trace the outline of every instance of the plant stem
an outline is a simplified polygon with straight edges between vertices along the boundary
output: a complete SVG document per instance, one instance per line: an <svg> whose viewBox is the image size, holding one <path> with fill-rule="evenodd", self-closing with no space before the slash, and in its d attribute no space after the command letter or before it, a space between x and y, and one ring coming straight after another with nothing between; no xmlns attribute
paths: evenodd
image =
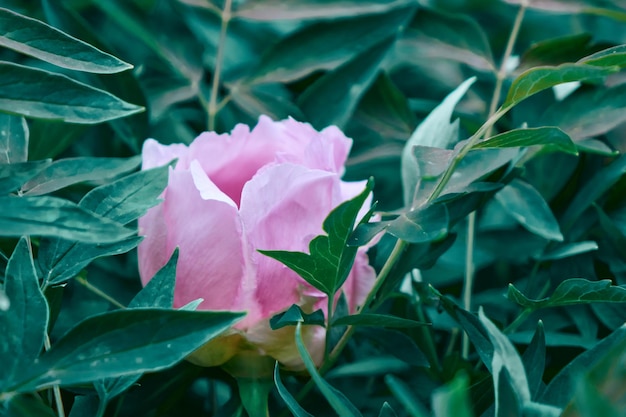
<svg viewBox="0 0 626 417"><path fill-rule="evenodd" d="M220 83L221 72L222 68L224 51L228 25L231 18L231 14L232 0L224 0L224 7L221 16L221 25L219 42L218 43L214 70L213 75L211 92L208 107L208 130L211 131L215 130L215 120L218 110L217 96Z"/></svg>
<svg viewBox="0 0 626 417"><path fill-rule="evenodd" d="M466 240L465 267L465 271L463 291L463 305L465 310L470 311L471 309L472 294L475 268L473 263L474 251L476 220L476 213L475 211L469 214L468 218ZM462 338L462 358L467 359L469 355L469 350L470 344L469 337L465 331Z"/></svg>
<svg viewBox="0 0 626 417"><path fill-rule="evenodd" d="M60 390L59 385L54 385L52 388L58 417L65 417L65 413L63 404ZM44 348L47 352L51 347L50 338L46 331L44 342Z"/></svg>
<svg viewBox="0 0 626 417"><path fill-rule="evenodd" d="M104 292L98 288L89 283L85 278L79 276L75 278L77 282L84 286L85 288L104 299L113 305L119 308L124 309L127 307L125 306Z"/></svg>

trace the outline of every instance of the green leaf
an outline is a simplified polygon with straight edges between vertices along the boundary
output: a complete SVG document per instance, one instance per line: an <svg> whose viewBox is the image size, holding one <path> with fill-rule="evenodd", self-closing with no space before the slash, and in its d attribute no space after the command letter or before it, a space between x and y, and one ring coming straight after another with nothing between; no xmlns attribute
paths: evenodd
<svg viewBox="0 0 626 417"><path fill-rule="evenodd" d="M469 377L464 373L460 372L455 375L454 379L445 385L435 390L432 395L432 405L435 417L473 417L472 409L469 397Z"/></svg>
<svg viewBox="0 0 626 417"><path fill-rule="evenodd" d="M418 396L411 392L405 382L391 374L385 375L385 382L389 389L397 400L399 401L411 417L426 417L431 415L419 401Z"/></svg>
<svg viewBox="0 0 626 417"><path fill-rule="evenodd" d="M387 228L387 232L396 237L410 243L423 243L437 241L445 238L448 232L449 222L448 212L446 206L442 204L433 204L425 207L421 207L402 214L396 219L390 222Z"/></svg>
<svg viewBox="0 0 626 417"><path fill-rule="evenodd" d="M406 49L406 59L410 62L421 63L425 60L436 62L440 59L450 60L463 63L477 70L495 73L496 69L488 39L481 25L467 14L455 13L445 13L441 10L437 10L429 8L421 8L399 43L401 48Z"/></svg>
<svg viewBox="0 0 626 417"><path fill-rule="evenodd" d="M313 286L328 295L333 295L343 284L347 278L354 262L358 247L347 245L354 230L356 220L359 213L373 188L373 180L369 179L362 193L350 200L344 202L334 209L323 222L323 230L328 234L315 237L309 244L309 254L299 252L258 250L263 254L279 261L291 269ZM366 222L372 214L371 210L360 222Z"/></svg>
<svg viewBox="0 0 626 417"><path fill-rule="evenodd" d="M101 379L161 370L174 365L189 354L226 330L243 317L243 313L223 312L197 312L151 308L119 310L90 317L78 324L53 345L51 349L40 357L36 363L20 375L21 379L8 386L3 387L6 391L25 392L47 388L53 385L73 385Z"/></svg>
<svg viewBox="0 0 626 417"><path fill-rule="evenodd" d="M0 111L34 118L60 120L67 122L83 124L93 124L128 116L143 111L142 107L128 103L106 92L71 79L63 75L7 62L0 62Z"/></svg>
<svg viewBox="0 0 626 417"><path fill-rule="evenodd" d="M539 192L531 185L519 179L513 179L510 183L497 193L495 197L505 210L509 214L515 218L522 226L531 232L548 240L563 241L563 237L558 223L547 203Z"/></svg>
<svg viewBox="0 0 626 417"><path fill-rule="evenodd" d="M526 308L535 310L541 308L583 304L598 302L609 303L626 303L626 288L619 286L615 286L611 285L611 280L590 281L585 279L574 278L565 280L558 285L551 296L537 300L530 299L523 295L513 284L509 284L509 289L507 295L508 298Z"/></svg>
<svg viewBox="0 0 626 417"><path fill-rule="evenodd" d="M15 116L4 114L0 114L0 164L10 164L24 162L28 161L28 154L29 132L28 125L23 117Z"/></svg>
<svg viewBox="0 0 626 417"><path fill-rule="evenodd" d="M405 207L410 207L414 201L414 197L421 173L413 151L416 146L425 146L444 149L449 147L458 140L458 134L459 130L458 121L451 123L450 122L454 108L475 81L475 78L470 78L464 82L446 97L428 116L416 129L406 143L402 153L401 168Z"/></svg>
<svg viewBox="0 0 626 417"><path fill-rule="evenodd" d="M589 33L578 33L571 35L566 35L548 39L534 43L522 55L519 68L524 70L535 67L547 65L558 65L565 62L573 62L582 58L587 54L593 52L594 48L590 44L593 38Z"/></svg>
<svg viewBox="0 0 626 417"><path fill-rule="evenodd" d="M546 389L540 397L540 401L560 407L564 407L570 400L574 394L576 386L575 381L579 378L581 373L592 368L603 360L612 350L618 346L623 346L626 340L626 323L599 342L592 348L581 354L570 362L551 380Z"/></svg>
<svg viewBox="0 0 626 417"><path fill-rule="evenodd" d="M325 326L325 318L322 310L317 310L310 314L304 313L298 305L294 304L288 308L289 309L282 313L277 314L270 318L270 326L273 331L287 326L293 326L299 323L306 325L319 325L323 327Z"/></svg>
<svg viewBox="0 0 626 417"><path fill-rule="evenodd" d="M95 181L111 179L134 169L141 163L141 157L137 156L130 158L103 158L85 157L69 158L56 161L47 167L37 175L22 186L21 190L24 195L40 195L47 194L77 183L88 181Z"/></svg>
<svg viewBox="0 0 626 417"><path fill-rule="evenodd" d="M147 210L160 202L158 198L167 185L169 165L141 171L130 175L111 183L95 188L84 196L80 201L79 206L105 217L123 224L127 224L145 214Z"/></svg>
<svg viewBox="0 0 626 417"><path fill-rule="evenodd" d="M492 137L473 146L473 149L496 148L521 147L534 146L539 145L547 147L552 150L556 150L574 155L578 154L577 148L568 135L559 128L551 127L541 127L537 128L515 129Z"/></svg>
<svg viewBox="0 0 626 417"><path fill-rule="evenodd" d="M151 307L164 308L173 308L176 272L179 250L176 248L168 261L135 296L130 302L128 308L147 308Z"/></svg>
<svg viewBox="0 0 626 417"><path fill-rule="evenodd" d="M7 266L4 287L4 291L8 300L8 308L0 309L0 331L3 336L0 340L0 366L2 370L2 377L0 377L0 386L5 385L20 376L32 363L39 355L42 349L47 330L49 315L47 302L40 288L33 261L30 245L26 238L22 237L15 248Z"/></svg>
<svg viewBox="0 0 626 417"><path fill-rule="evenodd" d="M592 251L598 250L598 244L594 241L585 241L581 242L568 243L563 244L556 248L540 256L537 260L544 261L548 261L561 259L574 256Z"/></svg>
<svg viewBox="0 0 626 417"><path fill-rule="evenodd" d="M573 140L578 142L582 139L598 136L611 130L626 120L626 85L618 85L610 88L603 88L587 89L573 93L561 101L556 102L547 108L540 118L539 123L551 126L557 126L568 134Z"/></svg>
<svg viewBox="0 0 626 417"><path fill-rule="evenodd" d="M397 417L396 413L390 405L386 402L384 402L378 415L378 417Z"/></svg>
<svg viewBox="0 0 626 417"><path fill-rule="evenodd" d="M595 53L580 59L579 63L583 63L589 65L605 67L617 66L621 68L626 67L626 45L619 45Z"/></svg>
<svg viewBox="0 0 626 417"><path fill-rule="evenodd" d="M626 171L626 155L622 155L607 166L603 168L598 172L581 187L578 192L561 218L561 223L564 229L571 227L583 212L588 208L607 191L613 187Z"/></svg>
<svg viewBox="0 0 626 417"><path fill-rule="evenodd" d="M410 367L407 362L391 356L376 355L338 366L326 374L327 379L362 377L379 376L391 373L398 373L408 371Z"/></svg>
<svg viewBox="0 0 626 417"><path fill-rule="evenodd" d="M40 59L60 67L81 71L109 74L131 69L132 65L126 63L88 44L58 30L38 20L16 13L0 7L0 45Z"/></svg>
<svg viewBox="0 0 626 417"><path fill-rule="evenodd" d="M353 59L321 77L302 93L298 101L298 105L314 127L321 129L330 125L336 125L340 128L344 128L354 111L361 97L377 77L380 67L388 52L395 42L395 36L387 38L362 52Z"/></svg>
<svg viewBox="0 0 626 417"><path fill-rule="evenodd" d="M395 35L399 29L411 16L413 8L395 9L383 14L367 15L358 15L349 18L311 24L289 35L271 48L262 58L258 67L253 73L250 83L273 82L289 82L306 76L318 70L331 70L347 62L357 55L371 48L382 40Z"/></svg>
<svg viewBox="0 0 626 417"><path fill-rule="evenodd" d="M289 20L308 20L335 19L345 17L379 14L410 4L411 0L362 0L357 2L351 1L346 2L331 0L292 0L287 4L282 0L254 0L247 1L237 8L234 16L239 18L262 21ZM188 4L202 6L192 0L181 0Z"/></svg>
<svg viewBox="0 0 626 417"><path fill-rule="evenodd" d="M50 236L90 243L97 243L106 244L120 241L133 235L134 231L124 227L119 223L90 212L66 200L54 197L0 197L0 205L3 209L0 213L0 236L18 236L25 235Z"/></svg>
<svg viewBox="0 0 626 417"><path fill-rule="evenodd" d="M570 63L552 67L548 66L529 69L517 77L513 82L510 88L502 108L510 108L527 98L541 91L559 84L575 81L583 81L600 79L612 73L619 71L619 67L600 67L582 64L568 64Z"/></svg>
<svg viewBox="0 0 626 417"><path fill-rule="evenodd" d="M393 355L397 358L412 366L429 368L430 364L427 358L417 345L413 338L412 338L402 331L378 327L374 328L368 327L363 333L364 336L369 338L385 352Z"/></svg>
<svg viewBox="0 0 626 417"><path fill-rule="evenodd" d="M543 322L540 320L537 325L537 328L530 343L523 354L522 359L527 376L531 397L535 398L539 393L542 386L542 379L544 371L546 359L546 343Z"/></svg>
<svg viewBox="0 0 626 417"><path fill-rule="evenodd" d="M295 417L314 417L304 410L283 384L280 376L279 365L277 361L274 370L274 382L277 388L278 393L294 416Z"/></svg>
<svg viewBox="0 0 626 417"><path fill-rule="evenodd" d="M341 317L333 322L333 325L367 326L380 327L408 328L426 326L430 324L394 316L382 314L362 313L363 314L352 315Z"/></svg>
<svg viewBox="0 0 626 417"><path fill-rule="evenodd" d="M0 194L7 194L17 190L25 183L35 176L44 169L51 164L51 160L45 160L41 161L22 162L7 164L0 164Z"/></svg>
<svg viewBox="0 0 626 417"><path fill-rule="evenodd" d="M324 380L317 370L314 363L303 342L301 331L302 323L298 323L296 326L295 337L296 346L307 370L321 393L338 415L347 417L352 416L361 416L360 412L356 408L342 393L334 388Z"/></svg>
<svg viewBox="0 0 626 417"><path fill-rule="evenodd" d="M44 417L56 417L57 415L49 405L44 403L41 397L38 394L34 393L30 394L17 395L10 398L6 407L6 413L2 416L9 417L27 417L31 416Z"/></svg>

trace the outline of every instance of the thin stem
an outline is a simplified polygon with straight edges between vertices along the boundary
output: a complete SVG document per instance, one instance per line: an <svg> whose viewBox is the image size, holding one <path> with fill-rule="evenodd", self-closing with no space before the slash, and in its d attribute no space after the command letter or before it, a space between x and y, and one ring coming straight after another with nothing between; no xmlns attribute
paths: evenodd
<svg viewBox="0 0 626 417"><path fill-rule="evenodd" d="M476 213L474 210L468 217L466 243L465 272L463 292L463 305L465 310L470 311L471 309L472 295L475 267L473 262L476 224ZM469 355L470 342L467 333L463 333L462 344L462 358L467 359Z"/></svg>
<svg viewBox="0 0 626 417"><path fill-rule="evenodd" d="M213 73L212 87L208 107L208 130L211 131L215 130L215 119L218 111L217 104L217 98L220 81L227 31L228 25L231 18L231 12L232 0L225 0L224 4L224 8L221 15L221 25L219 42L217 48L215 67Z"/></svg>
<svg viewBox="0 0 626 417"><path fill-rule="evenodd" d="M80 284L90 291L104 299L113 305L121 309L127 308L122 304L98 288L94 286L90 283L84 278L79 276L75 278Z"/></svg>
<svg viewBox="0 0 626 417"><path fill-rule="evenodd" d="M53 385L52 389L55 401L55 405L57 410L57 415L60 417L65 417L65 413L63 404L59 385ZM47 352L51 347L50 339L48 334L46 332L44 340L44 348Z"/></svg>
<svg viewBox="0 0 626 417"><path fill-rule="evenodd" d="M328 296L327 315L327 321L325 341L325 349L324 354L326 359L330 353L331 349L331 333L333 313L333 309L334 297Z"/></svg>

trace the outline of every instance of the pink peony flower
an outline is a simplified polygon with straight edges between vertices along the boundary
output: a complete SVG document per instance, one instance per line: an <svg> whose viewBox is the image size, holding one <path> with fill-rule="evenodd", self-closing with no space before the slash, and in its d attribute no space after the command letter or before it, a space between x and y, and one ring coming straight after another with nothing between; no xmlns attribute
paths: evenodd
<svg viewBox="0 0 626 417"><path fill-rule="evenodd" d="M247 311L246 317L231 330L191 355L190 361L206 366L219 366L236 356L255 355L272 357L294 371L304 368L294 343L292 327L271 331L268 319L296 303L307 312L326 307L326 296L279 262L261 254L257 250L282 250L307 252L310 239L323 233L322 222L333 208L363 191L366 182L345 182L340 179L352 142L334 125L318 132L309 125L291 119L275 122L263 115L252 131L245 125L237 125L230 134L203 133L188 146L180 144L164 146L151 139L146 141L143 148L143 169L159 166L179 158L175 168L170 168L168 185L162 196L163 201L139 220L139 233L145 237L138 249L140 274L144 286L166 262L176 247L180 248L177 270L174 307L180 307L199 298L204 299L198 309L213 310ZM368 262L365 249L361 248L348 278L342 289L352 312L363 302L376 277ZM319 326L305 326L305 342L318 365L323 357L325 330Z"/></svg>

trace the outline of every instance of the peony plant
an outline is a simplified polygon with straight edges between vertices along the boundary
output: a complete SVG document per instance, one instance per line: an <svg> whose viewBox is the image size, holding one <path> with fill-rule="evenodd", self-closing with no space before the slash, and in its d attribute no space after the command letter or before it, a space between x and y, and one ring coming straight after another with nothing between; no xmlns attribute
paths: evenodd
<svg viewBox="0 0 626 417"><path fill-rule="evenodd" d="M139 220L139 229L144 238L138 249L140 275L144 286L166 262L177 246L180 252L177 268L174 307L180 307L200 298L199 310L247 311L246 317L229 331L192 354L188 360L203 366L224 366L232 373L247 372L246 358L266 358L279 361L284 368L295 371L303 370L304 366L294 343L293 327L271 330L269 318L296 304L306 313L319 309L327 311L328 297L277 260L261 254L258 250L281 250L307 252L310 240L323 233L322 224L327 215L341 203L358 195L364 190L366 182L346 182L341 179L352 142L334 125L318 132L308 124L291 119L276 122L262 115L253 130L240 123L229 134L203 133L188 146L181 144L163 145L152 139L146 141L143 148L143 170L159 166L176 159L175 167L170 168L168 184L162 195L162 202ZM341 289L351 312L355 312L373 286L376 273L369 264L365 248L359 248L351 271ZM314 361L320 365L324 355L326 331L320 326L306 326L303 338ZM362 210L366 211L370 202L370 196Z"/></svg>

